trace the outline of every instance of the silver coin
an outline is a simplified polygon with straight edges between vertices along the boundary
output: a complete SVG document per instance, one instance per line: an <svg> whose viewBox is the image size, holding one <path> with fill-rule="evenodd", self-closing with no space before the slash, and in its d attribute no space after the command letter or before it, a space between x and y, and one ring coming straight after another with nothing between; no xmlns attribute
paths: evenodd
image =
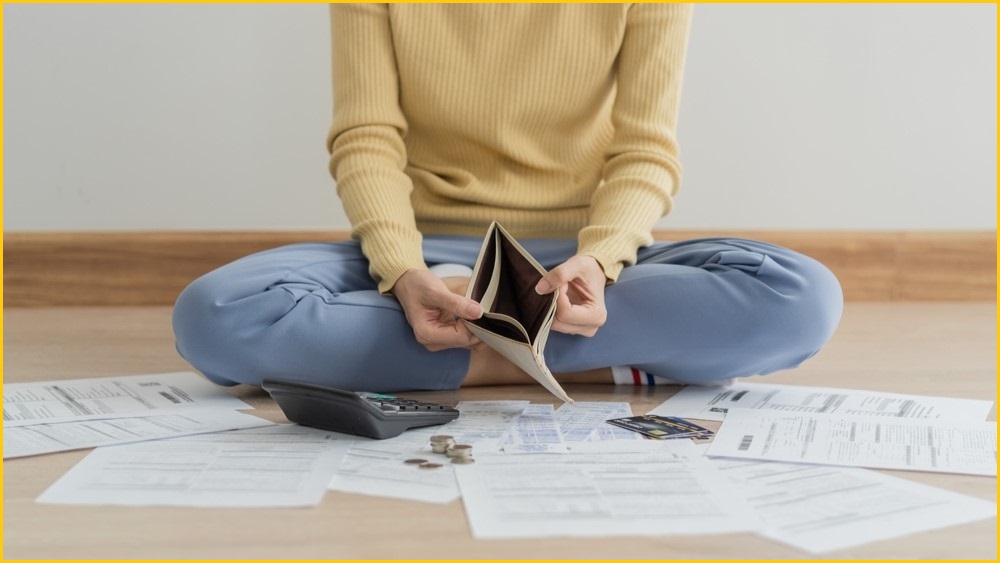
<svg viewBox="0 0 1000 563"><path fill-rule="evenodd" d="M447 453L448 444L444 443L432 443L431 446L433 452L436 453L443 454Z"/></svg>
<svg viewBox="0 0 1000 563"><path fill-rule="evenodd" d="M427 460L418 458L414 458L412 459L408 459L403 462L406 464L414 464L418 465L427 462Z"/></svg>
<svg viewBox="0 0 1000 563"><path fill-rule="evenodd" d="M472 446L467 444L457 444L450 446L447 450L447 455L450 457L468 457L472 455Z"/></svg>
<svg viewBox="0 0 1000 563"><path fill-rule="evenodd" d="M433 469L442 467L442 464L429 462L424 462L419 465L419 468L424 469Z"/></svg>
<svg viewBox="0 0 1000 563"><path fill-rule="evenodd" d="M433 435L429 438L431 443L452 441L455 439L449 435Z"/></svg>

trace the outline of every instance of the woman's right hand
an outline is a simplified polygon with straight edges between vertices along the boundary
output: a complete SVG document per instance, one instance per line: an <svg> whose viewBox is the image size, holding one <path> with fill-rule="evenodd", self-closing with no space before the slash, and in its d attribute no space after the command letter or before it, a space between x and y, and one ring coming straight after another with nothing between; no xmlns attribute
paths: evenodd
<svg viewBox="0 0 1000 563"><path fill-rule="evenodd" d="M480 343L479 339L470 333L461 319L475 320L483 316L480 304L473 300L452 292L440 278L430 271L413 269L406 272L398 279L391 290L401 305L418 342L432 352L452 348L468 348Z"/></svg>

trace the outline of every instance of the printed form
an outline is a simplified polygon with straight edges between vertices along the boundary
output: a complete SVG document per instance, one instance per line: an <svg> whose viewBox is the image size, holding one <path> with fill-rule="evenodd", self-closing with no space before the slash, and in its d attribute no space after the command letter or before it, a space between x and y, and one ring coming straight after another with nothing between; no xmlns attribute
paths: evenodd
<svg viewBox="0 0 1000 563"><path fill-rule="evenodd" d="M477 460L476 464L456 466L455 470L470 526L475 538L500 538L583 537L686 534L715 534L756 530L759 525L758 519L739 493L731 488L729 480L718 474L709 459L701 457L686 459L686 453L675 453L671 444L661 442L659 453L565 455L495 456ZM679 452L689 452L689 444L677 446Z"/></svg>
<svg viewBox="0 0 1000 563"><path fill-rule="evenodd" d="M715 463L720 472L732 480L761 518L764 527L758 535L816 554L997 516L995 503L863 469L743 460L716 459Z"/></svg>
<svg viewBox="0 0 1000 563"><path fill-rule="evenodd" d="M742 408L779 411L791 413L810 413L852 415L866 415L902 418L981 421L986 419L992 408L992 401L922 396L847 389L739 382L726 389L695 386L687 386L669 399L649 412L657 415L723 421L729 408Z"/></svg>
<svg viewBox="0 0 1000 563"><path fill-rule="evenodd" d="M394 438L383 440L358 439L350 449L341 466L329 482L329 488L333 490L441 504L453 501L460 495L454 476L450 458L431 452L430 435L445 434L453 436L457 442L473 445L474 457L478 460L485 456L500 454L502 440L528 405L528 401L463 401L455 407L462 413L459 418L444 425L410 430ZM406 459L422 459L442 465L428 470L416 464L404 464Z"/></svg>
<svg viewBox="0 0 1000 563"><path fill-rule="evenodd" d="M502 451L507 454L564 453L568 451L555 416L555 408L550 404L531 404L527 406L503 439Z"/></svg>
<svg viewBox="0 0 1000 563"><path fill-rule="evenodd" d="M253 408L201 376L190 372L66 380L31 383L12 383L3 385L4 404L3 409L4 428L45 423L104 419L154 414L169 410L190 409L240 410Z"/></svg>
<svg viewBox="0 0 1000 563"><path fill-rule="evenodd" d="M662 442L647 441L637 434L622 430L623 436L604 419L632 414L628 403L583 403L565 404L554 414L550 404L530 404L526 401L466 401L457 405L462 417L445 425L408 431L397 437L386 440L358 439L351 448L328 487L333 490L441 504L451 502L460 496L450 459L441 454L432 453L429 444L430 435L451 434L458 443L472 443L477 463L490 455L559 454L578 452L581 444L595 444L594 451L663 451ZM425 469L416 464L404 464L406 459L420 459L442 464L441 468ZM578 437L585 442L569 442L564 439L568 430L570 437ZM558 413L564 409L571 414L559 418ZM628 444L629 448L612 448L617 444Z"/></svg>
<svg viewBox="0 0 1000 563"><path fill-rule="evenodd" d="M274 423L254 416L233 411L193 411L176 414L168 414L100 420L43 424L15 427L3 427L3 455L5 459L102 446L160 439L188 435L274 425Z"/></svg>
<svg viewBox="0 0 1000 563"><path fill-rule="evenodd" d="M410 429L395 438L380 440L359 437L350 448L328 484L329 489L338 491L440 504L449 503L460 496L448 459L444 454L432 454L429 445L429 437L442 432L442 427ZM439 468L425 469L416 464L405 464L406 459L421 459L442 464Z"/></svg>
<svg viewBox="0 0 1000 563"><path fill-rule="evenodd" d="M619 440L636 441L643 440L642 436L635 433L606 423L607 419L633 416L631 405L627 402L581 402L579 403L565 403L556 412L556 419L564 439L568 443L578 443L570 445L571 448L581 442L603 442Z"/></svg>
<svg viewBox="0 0 1000 563"><path fill-rule="evenodd" d="M747 458L779 461L996 476L996 422L965 422L806 413L802 414L732 408L705 454L711 456Z"/></svg>
<svg viewBox="0 0 1000 563"><path fill-rule="evenodd" d="M274 426L99 448L89 454L40 496L36 502L51 504L147 506L247 507L287 507L316 505L321 501L331 478L353 440L350 436L296 425L284 424Z"/></svg>
<svg viewBox="0 0 1000 563"><path fill-rule="evenodd" d="M626 402L579 402L563 403L557 411L550 404L528 405L506 438L503 448L505 454L548 453L588 453L633 452L658 450L657 444L644 439L641 435L606 423L607 419L632 416L631 405Z"/></svg>
<svg viewBox="0 0 1000 563"><path fill-rule="evenodd" d="M563 404L556 412L556 420L569 453L591 453L634 452L657 450L657 445L638 434L609 424L605 420L632 416L633 412L628 402L577 402L570 404Z"/></svg>

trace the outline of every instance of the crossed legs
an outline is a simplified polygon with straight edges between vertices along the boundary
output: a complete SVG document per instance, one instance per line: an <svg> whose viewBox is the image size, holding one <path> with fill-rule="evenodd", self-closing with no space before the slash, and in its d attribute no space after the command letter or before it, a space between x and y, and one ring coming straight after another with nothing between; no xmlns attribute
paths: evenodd
<svg viewBox="0 0 1000 563"><path fill-rule="evenodd" d="M251 255L199 278L181 294L174 309L174 329L179 353L210 379L221 385L258 384L264 378L286 378L356 390L385 391L452 389L462 385L528 382L527 377L489 350L448 350L430 353L417 343L395 298L379 294L367 271L368 264L354 242L293 245ZM610 381L609 365L630 365L676 381L696 383L766 373L794 367L817 352L831 335L840 317L842 301L838 282L824 266L805 256L766 243L736 239L703 239L676 243L662 243L640 250L638 265L626 269L617 283L607 287L608 323L592 338L552 333L546 348L546 362L561 381ZM455 262L472 266L482 241L465 237L429 237L424 241L427 263ZM521 242L545 267L553 267L575 252L573 241L530 240Z"/></svg>

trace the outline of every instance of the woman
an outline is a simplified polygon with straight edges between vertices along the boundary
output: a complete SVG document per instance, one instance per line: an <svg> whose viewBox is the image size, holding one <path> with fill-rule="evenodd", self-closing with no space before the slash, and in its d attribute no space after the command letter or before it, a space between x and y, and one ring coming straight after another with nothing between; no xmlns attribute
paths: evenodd
<svg viewBox="0 0 1000 563"><path fill-rule="evenodd" d="M652 241L653 225L670 211L681 177L675 130L691 10L689 5L489 5L332 5L334 119L328 139L331 172L352 227L353 241L294 245L249 256L198 279L179 297L173 318L179 352L210 379L220 384L259 383L264 377L292 379L352 390L385 391L451 389L463 385L527 382L525 375L476 340L458 319L477 319L480 305L462 296L485 230L497 220L549 271L536 289L540 294L560 290L555 322L546 347L546 363L560 381L654 382L654 375L680 383L708 384L794 367L817 352L831 335L840 318L842 299L838 282L822 264L789 250L749 239L705 239L672 243Z"/></svg>

